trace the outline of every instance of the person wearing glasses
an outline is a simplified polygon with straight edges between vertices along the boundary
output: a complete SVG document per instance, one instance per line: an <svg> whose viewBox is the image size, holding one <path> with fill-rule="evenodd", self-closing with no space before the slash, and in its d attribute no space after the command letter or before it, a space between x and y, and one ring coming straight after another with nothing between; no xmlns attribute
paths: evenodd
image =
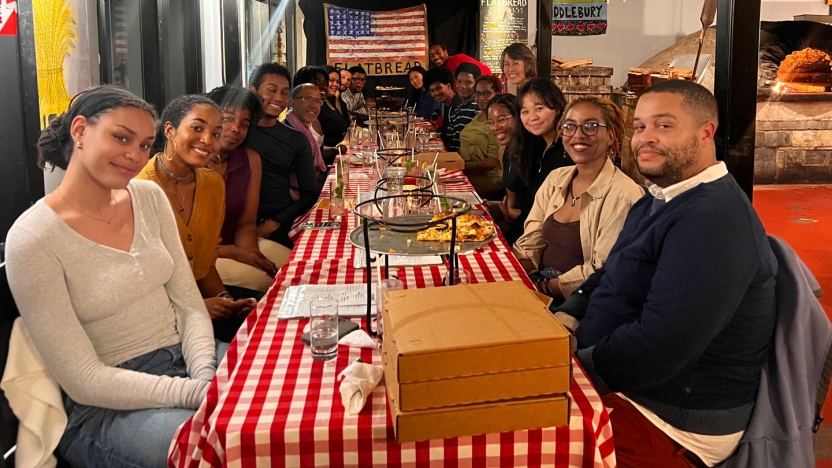
<svg viewBox="0 0 832 468"><path fill-rule="evenodd" d="M521 264L535 282L539 291L561 301L579 287L595 270L603 265L623 226L630 207L644 195L643 189L613 164L613 158L621 152L624 138L624 114L615 104L604 98L591 96L574 100L566 106L559 128L567 152L575 163L574 167L564 167L551 171L536 195L533 206L526 219L524 233L513 246L513 250Z"/></svg>
<svg viewBox="0 0 832 468"><path fill-rule="evenodd" d="M310 145L319 185L322 189L328 170L322 155L322 148L314 128L323 105L323 100L317 87L310 83L303 83L297 85L291 92L291 109L287 114L285 123L304 134Z"/></svg>
<svg viewBox="0 0 832 468"><path fill-rule="evenodd" d="M522 223L519 223L519 233L515 234L511 227L513 223L520 215L519 201L523 199L524 193L517 193L508 187L524 187L516 167L510 157L505 156L505 152L513 137L515 122L519 121L519 111L516 96L509 94L502 94L492 98L488 103L486 111L489 130L493 133L500 146L498 156L502 164L502 184L505 190L504 198L488 202L489 212L511 246L522 233Z"/></svg>
<svg viewBox="0 0 832 468"><path fill-rule="evenodd" d="M498 78L493 75L483 75L476 79L472 96L480 110L471 121L460 133L460 155L465 162L464 172L478 194L489 201L503 198L502 169L499 157L500 145L495 136L488 127L486 111L489 103L494 96L501 94L502 89ZM461 87L458 80L458 88L461 93ZM463 64L457 70L462 70Z"/></svg>
<svg viewBox="0 0 832 468"><path fill-rule="evenodd" d="M366 70L360 66L352 66L348 71L351 75L351 79L346 89L341 93L341 97L346 104L349 112L364 114L368 114L365 97L362 92L367 80Z"/></svg>

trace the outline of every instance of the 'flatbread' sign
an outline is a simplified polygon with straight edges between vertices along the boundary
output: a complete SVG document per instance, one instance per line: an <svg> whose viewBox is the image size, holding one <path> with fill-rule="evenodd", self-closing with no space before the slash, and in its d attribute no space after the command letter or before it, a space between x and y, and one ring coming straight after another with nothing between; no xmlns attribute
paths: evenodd
<svg viewBox="0 0 832 468"><path fill-rule="evenodd" d="M553 0L552 35L594 35L605 34L607 27L607 0Z"/></svg>

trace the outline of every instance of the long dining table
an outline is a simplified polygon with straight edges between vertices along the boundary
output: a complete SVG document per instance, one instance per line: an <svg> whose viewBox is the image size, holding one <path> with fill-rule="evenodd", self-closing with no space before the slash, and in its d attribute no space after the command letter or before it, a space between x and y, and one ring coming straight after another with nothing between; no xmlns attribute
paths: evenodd
<svg viewBox="0 0 832 468"><path fill-rule="evenodd" d="M193 417L184 423L175 434L169 453L169 467L219 467L266 466L285 467L383 467L498 466L615 467L611 423L603 402L578 363L574 360L569 424L565 426L397 444L383 382L373 391L359 415L348 415L342 405L337 375L359 357L364 363L381 364L379 350L340 346L334 364L312 361L309 348L299 340L307 320L278 320L278 308L288 288L297 285L365 283L365 270L354 268L355 250L347 236L358 224L355 214L345 215L340 230L300 230L300 223L328 221L328 209L315 207L295 223L296 247L262 300L241 327L219 367L205 399ZM503 237L499 235L485 247L459 256L460 267L470 272L471 282L522 281L530 288L534 287ZM390 273L404 282L406 288L441 287L444 265L405 267L391 267ZM351 169L347 197L370 190L374 183L359 167ZM474 191L461 171L450 171L440 177L458 182L446 184L448 195ZM329 196L325 189L320 200Z"/></svg>

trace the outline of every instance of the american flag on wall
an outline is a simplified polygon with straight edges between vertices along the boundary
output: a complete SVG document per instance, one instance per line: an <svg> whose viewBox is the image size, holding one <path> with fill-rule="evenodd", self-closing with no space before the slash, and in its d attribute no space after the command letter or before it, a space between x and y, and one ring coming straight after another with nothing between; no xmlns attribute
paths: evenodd
<svg viewBox="0 0 832 468"><path fill-rule="evenodd" d="M391 11L369 11L344 8L324 3L327 38L327 60L330 65L342 68L358 65L364 66L369 75L404 75L412 67L418 65L427 68L427 31L426 8L424 4L414 7Z"/></svg>

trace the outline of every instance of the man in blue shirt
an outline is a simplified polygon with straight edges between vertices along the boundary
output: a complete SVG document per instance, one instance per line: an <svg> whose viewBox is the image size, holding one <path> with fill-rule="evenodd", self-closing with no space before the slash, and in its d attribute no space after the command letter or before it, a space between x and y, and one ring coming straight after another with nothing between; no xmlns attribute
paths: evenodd
<svg viewBox="0 0 832 468"><path fill-rule="evenodd" d="M635 110L632 148L640 172L653 183L648 194L633 206L605 265L556 310L555 316L575 332L578 345L576 355L611 411L618 465L622 467L714 466L733 453L751 417L775 323L774 276L778 268L763 227L751 204L723 163L717 161L714 137L717 126L717 104L712 94L697 83L670 80L652 87L642 95Z"/></svg>

